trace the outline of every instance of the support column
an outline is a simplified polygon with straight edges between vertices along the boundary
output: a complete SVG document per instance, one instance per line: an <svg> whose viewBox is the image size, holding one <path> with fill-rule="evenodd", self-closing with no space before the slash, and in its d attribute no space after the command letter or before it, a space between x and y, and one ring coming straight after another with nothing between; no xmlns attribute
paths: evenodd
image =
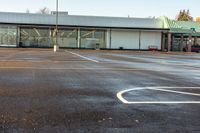
<svg viewBox="0 0 200 133"><path fill-rule="evenodd" d="M141 31L139 31L139 50L141 50Z"/></svg>
<svg viewBox="0 0 200 133"><path fill-rule="evenodd" d="M186 52L191 52L192 41L192 37L190 33L189 38L188 51Z"/></svg>
<svg viewBox="0 0 200 133"><path fill-rule="evenodd" d="M161 48L163 53L165 50L165 33L162 33L161 44Z"/></svg>
<svg viewBox="0 0 200 133"><path fill-rule="evenodd" d="M23 44L19 41L21 41L21 37L20 33L21 31L20 27L17 27L16 32L17 30L16 39L16 47L21 47L23 46L19 46Z"/></svg>
<svg viewBox="0 0 200 133"><path fill-rule="evenodd" d="M183 46L184 38L183 34L181 34L181 38L180 47L180 52L183 52Z"/></svg>
<svg viewBox="0 0 200 133"><path fill-rule="evenodd" d="M195 36L194 41L194 45L197 45L197 36Z"/></svg>
<svg viewBox="0 0 200 133"><path fill-rule="evenodd" d="M107 49L111 49L110 42L110 29L107 29L106 34L106 47Z"/></svg>
<svg viewBox="0 0 200 133"><path fill-rule="evenodd" d="M168 33L168 48L167 49L169 53L171 50L171 44L172 40L171 37L171 33Z"/></svg>
<svg viewBox="0 0 200 133"><path fill-rule="evenodd" d="M81 46L81 39L80 28L78 28L78 35L77 40L78 48L82 47Z"/></svg>
<svg viewBox="0 0 200 133"><path fill-rule="evenodd" d="M110 28L110 32L109 36L110 34L109 38L110 42L109 40L109 46L111 50L112 48L112 30Z"/></svg>

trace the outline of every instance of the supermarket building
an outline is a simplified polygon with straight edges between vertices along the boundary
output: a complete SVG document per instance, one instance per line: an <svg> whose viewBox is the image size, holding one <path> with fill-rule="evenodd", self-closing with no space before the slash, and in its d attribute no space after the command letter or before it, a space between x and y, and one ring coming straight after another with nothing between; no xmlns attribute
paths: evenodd
<svg viewBox="0 0 200 133"><path fill-rule="evenodd" d="M196 22L190 23L189 27L187 23L188 22L182 23L175 22L164 17L158 18L135 18L111 17L89 16L85 16L69 15L66 13L59 13L59 26L58 41L59 47L64 48L86 48L93 49L98 47L102 49L126 49L143 50L147 50L151 47L155 47L160 50L177 51L181 51L184 46L189 45L199 45L200 29L200 23ZM41 14L19 13L14 13L0 12L0 47L39 47L46 48L52 47L55 43L56 33L55 31L56 15L52 14ZM181 25L186 25L185 27ZM174 46L176 43L176 47Z"/></svg>

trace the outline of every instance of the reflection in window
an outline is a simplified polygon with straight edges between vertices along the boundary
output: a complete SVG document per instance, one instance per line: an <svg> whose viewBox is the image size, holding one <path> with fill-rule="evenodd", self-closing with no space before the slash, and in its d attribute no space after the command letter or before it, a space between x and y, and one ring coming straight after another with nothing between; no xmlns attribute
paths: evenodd
<svg viewBox="0 0 200 133"><path fill-rule="evenodd" d="M54 44L56 39L56 34L55 29L47 28L41 28L36 27L32 28L21 28L20 33L20 43L22 47L53 47ZM58 41L59 47L70 47L74 48L77 47L77 29L59 29L58 34Z"/></svg>
<svg viewBox="0 0 200 133"><path fill-rule="evenodd" d="M107 47L105 45L105 31L101 30L91 29L92 30L87 30L83 29L82 31L81 29L81 48L96 48L98 44L98 47L103 48Z"/></svg>
<svg viewBox="0 0 200 133"><path fill-rule="evenodd" d="M23 47L52 47L52 43L50 35L50 29L46 28L21 28L20 33L20 46Z"/></svg>
<svg viewBox="0 0 200 133"><path fill-rule="evenodd" d="M72 29L66 28L68 29L60 29L58 34L59 38L58 39L58 43L60 47L76 48L77 48L77 39L78 37L77 30L76 28Z"/></svg>
<svg viewBox="0 0 200 133"><path fill-rule="evenodd" d="M0 26L0 46L14 46L15 48L16 44L16 37L17 33L16 35L17 31L17 28L14 26Z"/></svg>

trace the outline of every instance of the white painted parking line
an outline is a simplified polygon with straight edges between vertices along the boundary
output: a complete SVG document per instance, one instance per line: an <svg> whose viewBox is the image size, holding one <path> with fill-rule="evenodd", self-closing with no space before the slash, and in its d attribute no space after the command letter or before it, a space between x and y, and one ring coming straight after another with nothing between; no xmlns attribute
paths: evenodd
<svg viewBox="0 0 200 133"><path fill-rule="evenodd" d="M156 90L161 91L174 93L187 95L198 96L200 96L200 94L194 93L185 92L179 91L170 90L157 88L155 87L156 88L152 87L147 87L147 89L154 90ZM193 89L194 89L194 88L193 87Z"/></svg>
<svg viewBox="0 0 200 133"><path fill-rule="evenodd" d="M68 52L72 54L87 60L97 63L99 63L99 61L86 57L73 52L67 51L65 52Z"/></svg>
<svg viewBox="0 0 200 133"><path fill-rule="evenodd" d="M41 70L39 69L43 70L47 69L48 70L97 70L101 71L99 70L106 71L152 71L163 72L163 70L155 70L157 69L153 70L144 69L130 68L107 68L101 67L103 68L99 67L90 68L80 67L72 67L74 68L67 67L69 68L63 67L30 67L32 66L28 67L20 66L19 67L15 66L17 67L12 67L8 66L0 65L0 69L36 69ZM165 70L165 72L184 72L186 71L180 70ZM187 70L187 72L192 72L197 73L200 71L198 70ZM87 62L85 61L68 61L71 62ZM56 61L52 61L55 62L56 64Z"/></svg>
<svg viewBox="0 0 200 133"><path fill-rule="evenodd" d="M31 60L23 59L25 60L21 59L23 60L0 60L0 62L26 62L24 61L29 62L41 63L45 63L43 62L48 63L48 62L51 63L51 62L58 63L62 63L63 61L63 63L67 62L65 63L70 62L88 62L88 60L62 60L64 61L60 60L62 61L50 60Z"/></svg>
<svg viewBox="0 0 200 133"><path fill-rule="evenodd" d="M200 101L145 101L139 102L135 101L137 102L127 102L123 104L200 104Z"/></svg>
<svg viewBox="0 0 200 133"><path fill-rule="evenodd" d="M99 67L95 68L89 68L79 67L75 68L74 66L74 68L70 68L69 66L69 68L55 67L48 67L50 68L46 67L42 68L44 67L11 67L3 66L1 67L0 68L1 69L38 69L45 70L45 69L49 70L53 69L51 70L102 70L107 71L105 70L110 71L142 71L142 69L128 69L114 68L97 68Z"/></svg>
<svg viewBox="0 0 200 133"><path fill-rule="evenodd" d="M117 98L122 102L125 104L200 104L200 101L130 101L126 100L123 96L123 94L127 93L131 91L142 90L154 90L158 91L174 93L179 94L194 96L200 97L200 94L196 93L192 93L180 91L168 90L169 89L174 89L172 88L180 89L178 88L189 89L200 89L200 87L138 87L140 88L136 88L128 89L124 90L117 93Z"/></svg>
<svg viewBox="0 0 200 133"><path fill-rule="evenodd" d="M144 90L146 88L132 88L134 89L129 89L118 92L117 95L118 99L122 101L123 103L128 104L130 103L125 99L124 99L122 95L127 92L131 91L140 90Z"/></svg>

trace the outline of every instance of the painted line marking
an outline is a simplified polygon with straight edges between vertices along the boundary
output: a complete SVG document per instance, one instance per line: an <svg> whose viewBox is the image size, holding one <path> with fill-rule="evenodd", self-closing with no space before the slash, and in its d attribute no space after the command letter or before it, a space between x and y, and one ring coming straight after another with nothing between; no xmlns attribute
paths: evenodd
<svg viewBox="0 0 200 133"><path fill-rule="evenodd" d="M68 52L72 54L87 60L97 63L99 63L99 61L86 57L73 52L67 51L65 52Z"/></svg>
<svg viewBox="0 0 200 133"><path fill-rule="evenodd" d="M194 93L185 92L179 91L170 90L157 88L151 87L147 87L147 89L154 90L156 90L161 91L174 93L187 95L198 96L200 96L200 94Z"/></svg>
<svg viewBox="0 0 200 133"><path fill-rule="evenodd" d="M88 59L87 61L85 60L68 60L64 61L66 60L61 61L47 60L28 60L24 59L26 60L0 60L0 62L7 62L5 63L10 62L26 62L24 61L28 62L32 62L41 63L45 63L43 62L47 63L50 62L48 63L55 62L53 63L67 62L88 62Z"/></svg>
<svg viewBox="0 0 200 133"><path fill-rule="evenodd" d="M102 70L117 71L142 71L142 69L127 69L113 68L83 68L85 67L81 68L82 67L74 68L59 68L57 67L53 68L55 67L49 68L45 67L47 68L32 67L8 67L4 66L6 67L0 67L0 69L58 69L59 71L59 69L63 70L61 69L66 70L64 69L69 70Z"/></svg>
<svg viewBox="0 0 200 133"><path fill-rule="evenodd" d="M200 97L200 94L194 93L192 93L180 91L167 90L170 89L176 88L179 89L177 88L194 89L200 89L200 87L136 87L138 88L134 88L121 91L117 93L117 98L122 102L125 104L200 104L200 101L129 101L125 99L122 95L125 93L132 91L141 90L153 90L165 92L175 93L180 94L187 95L196 96ZM166 89L163 89L164 88Z"/></svg>
<svg viewBox="0 0 200 133"><path fill-rule="evenodd" d="M17 67L12 67L0 65L0 69L31 69L46 70L96 70L111 71L152 71L161 72L159 71L163 72L163 70L156 70L140 69L133 69L129 68L131 69L127 68L129 69L123 68L97 68L99 67L95 68L86 68L82 67L72 68L53 67L49 68L47 67L43 68L37 67L22 67L24 66L20 67L21 66ZM167 72L186 72L183 70L164 70ZM196 73L200 71L198 70L186 70L189 72L194 72ZM86 61L79 61L82 62L88 62ZM72 62L74 62L73 60ZM77 62L79 62L78 60Z"/></svg>

